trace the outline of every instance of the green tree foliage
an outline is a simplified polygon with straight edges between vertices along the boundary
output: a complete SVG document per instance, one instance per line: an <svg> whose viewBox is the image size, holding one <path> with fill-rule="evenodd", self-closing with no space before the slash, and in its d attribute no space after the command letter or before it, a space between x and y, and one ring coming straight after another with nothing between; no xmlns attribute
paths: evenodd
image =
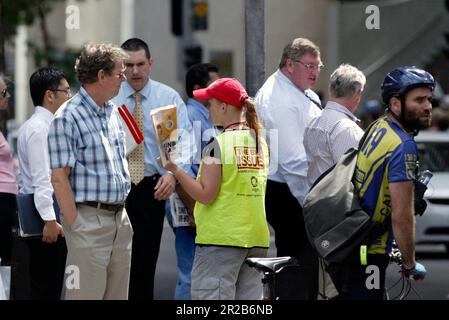
<svg viewBox="0 0 449 320"><path fill-rule="evenodd" d="M36 43L30 42L29 44L30 52L34 55L36 67L49 66L59 67L65 71L69 81L74 79L74 73L73 66L75 59L77 53L63 48L58 48L54 47L51 36L46 27L46 17L58 3L66 2L63 0L0 0L0 73L5 73L5 43L11 41L16 34L18 26L22 24L31 25L36 22L41 31L42 37L42 46L38 46ZM8 114L6 112L0 112L0 131L6 132L6 118L11 117L12 113Z"/></svg>

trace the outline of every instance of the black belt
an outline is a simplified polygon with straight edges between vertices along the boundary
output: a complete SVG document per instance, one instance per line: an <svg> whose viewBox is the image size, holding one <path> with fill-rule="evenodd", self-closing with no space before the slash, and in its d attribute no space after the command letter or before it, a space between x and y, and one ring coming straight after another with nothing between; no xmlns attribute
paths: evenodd
<svg viewBox="0 0 449 320"><path fill-rule="evenodd" d="M116 213L124 208L124 204L110 204L93 201L87 201L85 202L79 203L79 204L88 206L93 207L97 209L109 211L114 212Z"/></svg>

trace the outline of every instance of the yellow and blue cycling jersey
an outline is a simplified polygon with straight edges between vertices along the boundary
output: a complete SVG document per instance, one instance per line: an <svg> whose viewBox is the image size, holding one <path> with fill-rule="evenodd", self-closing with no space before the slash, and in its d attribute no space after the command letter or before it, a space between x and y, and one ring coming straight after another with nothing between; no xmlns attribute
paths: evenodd
<svg viewBox="0 0 449 320"><path fill-rule="evenodd" d="M354 177L354 184L359 193L360 201L362 208L371 216L373 221L386 223L388 231L369 246L368 253L373 254L390 253L393 238L391 222L391 195L388 185L395 182L410 181L416 177L418 161L417 146L412 136L407 133L392 121L386 118L382 118L372 128L359 152Z"/></svg>

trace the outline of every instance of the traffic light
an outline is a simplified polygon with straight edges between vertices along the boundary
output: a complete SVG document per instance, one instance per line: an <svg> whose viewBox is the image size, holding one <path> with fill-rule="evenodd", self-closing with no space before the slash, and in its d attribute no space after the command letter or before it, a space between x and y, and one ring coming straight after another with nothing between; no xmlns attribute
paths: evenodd
<svg viewBox="0 0 449 320"><path fill-rule="evenodd" d="M193 65L202 62L202 47L199 45L193 45L184 48L184 54L185 54L184 58L184 62L185 66L187 69Z"/></svg>
<svg viewBox="0 0 449 320"><path fill-rule="evenodd" d="M195 0L192 4L193 17L192 22L192 29L196 31L197 30L207 30L208 28L208 13L209 9L208 2L204 0Z"/></svg>
<svg viewBox="0 0 449 320"><path fill-rule="evenodd" d="M182 36L183 32L183 0L171 0L171 21L172 33L176 36Z"/></svg>

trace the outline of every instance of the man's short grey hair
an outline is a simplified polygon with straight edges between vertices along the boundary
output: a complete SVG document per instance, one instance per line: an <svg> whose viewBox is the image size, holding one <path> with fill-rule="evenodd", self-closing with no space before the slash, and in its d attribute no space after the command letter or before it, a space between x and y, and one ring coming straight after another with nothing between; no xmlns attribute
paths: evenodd
<svg viewBox="0 0 449 320"><path fill-rule="evenodd" d="M121 48L109 43L101 43L97 44L89 43L83 47L83 49L80 55L76 61L75 68L79 82L83 84L88 84L96 82L98 79L98 73L101 69L108 75L112 75L116 61L125 59L129 57L127 53Z"/></svg>
<svg viewBox="0 0 449 320"><path fill-rule="evenodd" d="M286 64L287 59L298 60L305 54L310 54L315 57L320 56L320 50L318 46L311 41L305 38L295 38L292 42L285 46L282 55L281 60L279 66L280 69L284 67Z"/></svg>
<svg viewBox="0 0 449 320"><path fill-rule="evenodd" d="M335 98L348 98L352 97L360 91L363 91L366 81L366 77L360 70L353 66L349 64L342 64L334 71L330 77L330 95Z"/></svg>

